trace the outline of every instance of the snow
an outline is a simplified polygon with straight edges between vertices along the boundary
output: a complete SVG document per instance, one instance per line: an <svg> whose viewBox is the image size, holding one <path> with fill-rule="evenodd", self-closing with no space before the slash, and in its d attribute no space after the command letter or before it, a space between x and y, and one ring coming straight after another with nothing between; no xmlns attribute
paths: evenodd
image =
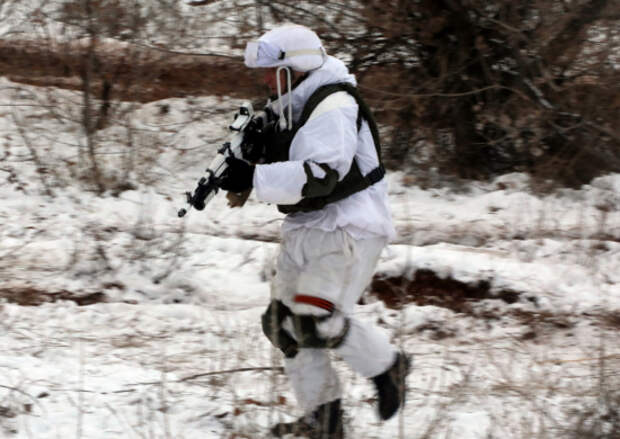
<svg viewBox="0 0 620 439"><path fill-rule="evenodd" d="M76 92L23 86L0 77L0 157L0 292L23 289L80 294L103 292L107 301L86 306L64 300L25 307L6 301L0 303L0 438L178 438L265 437L270 423L300 415L284 375L280 356L271 349L260 328L260 316L270 298L269 281L278 244L281 215L271 206L250 199L242 209L229 209L221 193L202 212L192 211L182 220L175 214L226 136L226 126L240 101L202 97L172 99L141 105L122 104L123 115L97 134L101 146L99 159L108 179L129 179L135 186L97 196L83 180L91 175L84 154L86 142L77 121L79 96ZM527 175L510 173L491 181L424 188L403 171L388 174L391 204L399 236L383 253L377 271L387 276L411 276L421 268L468 283L489 282L493 291L511 290L521 294L514 304L491 298L472 304L474 313L458 313L443 307L409 305L394 311L371 295L356 311L357 317L378 323L414 358L406 406L399 416L382 424L375 413L372 386L335 359L343 381L349 438L486 438L567 437L576 416L600 407L602 378L608 390L619 388L620 346L617 338L620 297L620 174L603 176L579 189L537 193ZM48 169L42 174L32 154ZM132 135L132 150L127 147L128 133Z"/></svg>

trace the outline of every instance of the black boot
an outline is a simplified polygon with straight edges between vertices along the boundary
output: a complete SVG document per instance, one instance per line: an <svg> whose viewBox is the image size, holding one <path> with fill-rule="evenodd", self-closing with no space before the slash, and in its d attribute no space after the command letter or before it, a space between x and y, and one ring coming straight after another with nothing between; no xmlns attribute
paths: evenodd
<svg viewBox="0 0 620 439"><path fill-rule="evenodd" d="M272 434L277 437L281 437L287 434L314 439L344 439L343 422L343 410L341 410L341 400L337 399L328 403L321 405L312 413L297 420L292 422L276 424L271 430Z"/></svg>
<svg viewBox="0 0 620 439"><path fill-rule="evenodd" d="M405 380L410 369L411 361L404 353L399 352L392 366L383 373L372 378L378 393L378 408L381 419L386 420L391 418L405 402L406 384Z"/></svg>

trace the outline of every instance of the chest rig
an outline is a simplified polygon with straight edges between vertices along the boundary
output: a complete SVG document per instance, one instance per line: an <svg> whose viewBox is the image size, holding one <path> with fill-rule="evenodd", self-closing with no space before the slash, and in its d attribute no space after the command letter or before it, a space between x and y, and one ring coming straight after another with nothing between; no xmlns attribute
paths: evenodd
<svg viewBox="0 0 620 439"><path fill-rule="evenodd" d="M350 169L343 179L336 184L332 192L325 196L304 198L296 204L284 205L278 205L278 211L287 214L299 212L307 212L321 209L330 203L336 202L365 189L381 180L386 173L381 160L380 141L377 126L369 108L361 97L356 87L348 83L336 83L319 87L310 97L305 104L299 119L290 130L273 133L266 152L266 163L289 161L289 153L292 141L297 132L308 120L311 114L321 101L333 93L344 91L351 95L356 100L359 109L357 119L357 129L360 130L363 120L367 120L372 136L380 165L364 176L360 170L354 157Z"/></svg>

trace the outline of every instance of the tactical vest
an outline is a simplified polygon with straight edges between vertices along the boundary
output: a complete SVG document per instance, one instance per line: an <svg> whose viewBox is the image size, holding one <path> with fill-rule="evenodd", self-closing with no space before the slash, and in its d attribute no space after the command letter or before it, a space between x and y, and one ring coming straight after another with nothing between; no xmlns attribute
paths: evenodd
<svg viewBox="0 0 620 439"><path fill-rule="evenodd" d="M283 213L307 212L321 209L330 203L336 202L365 189L381 180L385 174L385 170L382 164L378 128L369 108L362 99L356 87L348 83L336 83L319 87L310 97L305 104L300 117L291 130L275 133L268 146L266 161L270 163L289 160L289 153L292 141L296 133L307 121L314 110L322 100L333 93L345 91L355 98L359 108L357 120L357 127L359 132L363 119L367 121L373 138L379 162L379 166L366 175L362 174L354 158L350 169L343 179L336 184L332 192L328 196L304 198L296 204L288 205L278 205L278 210Z"/></svg>

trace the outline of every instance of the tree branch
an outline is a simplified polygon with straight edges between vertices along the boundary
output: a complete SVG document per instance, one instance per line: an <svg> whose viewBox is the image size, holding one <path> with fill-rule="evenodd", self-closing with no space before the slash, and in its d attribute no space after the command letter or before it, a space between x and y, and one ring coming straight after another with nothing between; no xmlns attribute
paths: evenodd
<svg viewBox="0 0 620 439"><path fill-rule="evenodd" d="M553 64L565 54L566 50L575 47L570 42L575 40L585 27L602 17L602 13L608 4L608 0L592 0L581 9L568 23L548 44L543 57L549 64Z"/></svg>

